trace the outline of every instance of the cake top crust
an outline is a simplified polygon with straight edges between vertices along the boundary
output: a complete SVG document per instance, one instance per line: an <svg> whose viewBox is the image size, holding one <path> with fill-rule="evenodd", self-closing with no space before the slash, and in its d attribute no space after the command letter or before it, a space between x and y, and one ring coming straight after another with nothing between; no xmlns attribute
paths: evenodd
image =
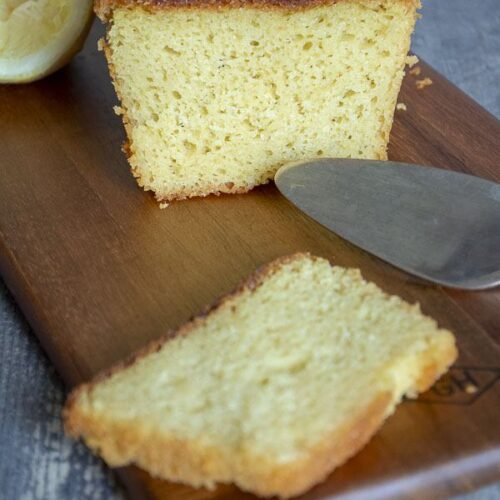
<svg viewBox="0 0 500 500"><path fill-rule="evenodd" d="M377 6L385 4L406 4L412 8L420 8L420 0L94 0L94 9L99 18L105 21L111 17L112 11L116 8L135 8L139 7L153 12L171 9L209 9L242 8L296 10L311 8L326 5L333 5L339 3L347 3L347 2Z"/></svg>

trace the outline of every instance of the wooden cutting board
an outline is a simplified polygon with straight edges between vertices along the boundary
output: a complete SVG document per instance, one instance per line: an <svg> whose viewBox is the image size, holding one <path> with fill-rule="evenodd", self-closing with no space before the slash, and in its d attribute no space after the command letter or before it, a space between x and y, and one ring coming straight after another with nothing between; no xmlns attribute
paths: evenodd
<svg viewBox="0 0 500 500"><path fill-rule="evenodd" d="M66 70L31 86L0 86L0 271L43 345L69 386L83 381L179 324L227 291L259 265L287 253L306 251L327 257L339 265L360 267L365 277L412 302L419 301L425 312L456 333L461 356L449 375L415 402L404 402L365 449L303 498L433 498L465 490L500 478L500 382L500 290L470 293L435 288L399 271L343 241L295 209L270 184L247 195L212 197L177 203L161 211L152 196L137 188L120 148L124 137L121 123L112 111L115 98L102 56L95 50L100 27L95 27L85 49ZM400 99L409 109L397 112L390 148L390 158L453 169L500 181L500 123L423 63L422 77L430 77L435 84L418 92L415 76L407 75ZM196 499L240 499L251 497L228 485L210 493L151 479L148 475L132 467L119 471L133 498Z"/></svg>

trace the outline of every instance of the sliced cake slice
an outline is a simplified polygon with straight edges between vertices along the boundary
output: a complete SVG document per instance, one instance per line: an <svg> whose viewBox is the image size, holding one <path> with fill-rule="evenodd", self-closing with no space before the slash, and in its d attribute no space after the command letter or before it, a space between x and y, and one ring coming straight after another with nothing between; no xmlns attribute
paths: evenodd
<svg viewBox="0 0 500 500"><path fill-rule="evenodd" d="M103 44L115 87L121 103L117 110L122 115L128 138L126 149L133 172L141 186L154 192L158 200L163 202L208 194L245 192L271 179L279 167L286 162L317 157L385 159L395 108L420 0L96 0L96 11L107 24L107 33Z"/></svg>
<svg viewBox="0 0 500 500"><path fill-rule="evenodd" d="M376 286L363 280L358 270L332 267L328 261L305 254L297 254L273 262L255 275L206 314L191 321L176 333L150 346L129 362L114 368L90 383L77 388L70 397L64 412L66 429L72 436L80 436L113 467L135 463L155 476L199 487L231 482L258 495L288 497L300 494L323 479L364 445L392 412L404 395L412 397L429 387L454 361L456 352L453 335L422 314L417 305L409 305L398 297L387 295Z"/></svg>

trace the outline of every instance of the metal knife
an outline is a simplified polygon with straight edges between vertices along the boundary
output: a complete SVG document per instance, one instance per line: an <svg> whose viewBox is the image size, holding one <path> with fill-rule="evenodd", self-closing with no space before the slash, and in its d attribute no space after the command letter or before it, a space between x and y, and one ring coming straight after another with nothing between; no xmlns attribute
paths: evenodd
<svg viewBox="0 0 500 500"><path fill-rule="evenodd" d="M280 168L275 177L275 183L282 194L305 213L343 238L406 272L444 286L472 290L490 288L500 284L500 184L473 176L441 169L394 162L346 159L318 159L289 164Z"/></svg>

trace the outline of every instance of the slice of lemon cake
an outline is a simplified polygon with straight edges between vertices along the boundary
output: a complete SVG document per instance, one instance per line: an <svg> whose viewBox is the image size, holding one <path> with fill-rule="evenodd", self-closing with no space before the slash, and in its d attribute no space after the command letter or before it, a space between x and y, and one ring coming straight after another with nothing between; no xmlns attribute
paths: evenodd
<svg viewBox="0 0 500 500"><path fill-rule="evenodd" d="M131 361L116 367L73 392L65 409L65 428L74 436L80 436L112 466L136 463L156 476L197 486L211 487L220 482L233 482L241 488L263 496L294 496L308 489L361 448L378 429L404 395L413 396L429 387L455 359L456 351L453 335L422 314L419 309L363 280L358 270L332 267L328 261L305 254L297 254L273 262L224 299L208 313L188 323L176 333L148 347Z"/></svg>
<svg viewBox="0 0 500 500"><path fill-rule="evenodd" d="M245 192L270 179L284 162L325 156L376 159L385 159L388 141L419 0L96 0L96 11L108 26L104 47L116 90L121 103L117 110L122 115L128 138L126 149L133 172L141 186L154 192L159 202L224 192Z"/></svg>

